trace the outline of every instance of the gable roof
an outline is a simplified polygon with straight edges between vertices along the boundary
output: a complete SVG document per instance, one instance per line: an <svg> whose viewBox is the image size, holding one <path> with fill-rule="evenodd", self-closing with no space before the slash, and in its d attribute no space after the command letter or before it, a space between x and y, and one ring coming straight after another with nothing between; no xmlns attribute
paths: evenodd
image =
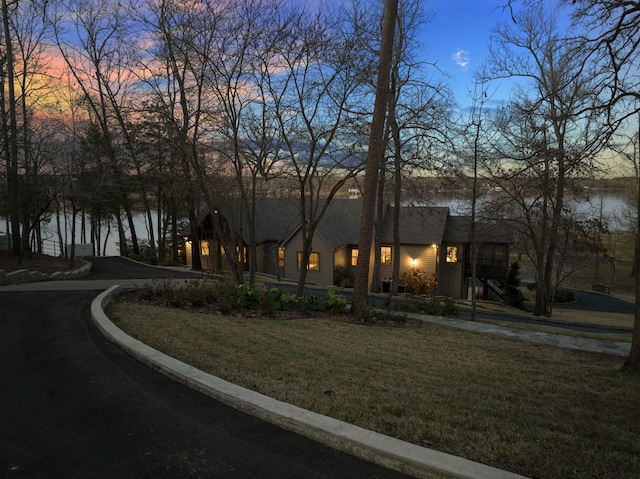
<svg viewBox="0 0 640 479"><path fill-rule="evenodd" d="M362 207L362 199L334 199L329 205L325 214L319 223L318 227L318 231L333 249L348 245L357 245L359 242L359 230Z"/></svg>
<svg viewBox="0 0 640 479"><path fill-rule="evenodd" d="M450 216L449 207L419 206L400 206L400 244L424 245L450 243L469 243L470 231L471 220L469 216ZM256 243L261 244L270 242L283 243L300 228L299 202L297 198L262 198L256 201ZM359 230L362 207L362 199L339 199L332 200L318 225L317 231L333 249L351 245L356 246L359 242ZM477 242L511 244L509 229L503 222L485 222L477 222ZM383 243L393 243L393 217L395 206L386 205L380 231L380 238ZM250 243L248 227L244 227L243 238L246 243ZM240 209L236 207L236 219ZM242 221L246 226L246 217Z"/></svg>
<svg viewBox="0 0 640 479"><path fill-rule="evenodd" d="M400 206L399 229L400 244L442 244L445 228L449 217L449 207L408 206ZM395 206L388 205L386 209L380 235L382 243L391 243L394 241L393 234L393 217Z"/></svg>
<svg viewBox="0 0 640 479"><path fill-rule="evenodd" d="M255 221L256 227L256 243L261 243L274 242L278 243L283 241L293 234L299 227L300 216L298 202L292 198L265 198L256 201ZM249 233L248 228L243 228L243 236L246 242L249 243Z"/></svg>
<svg viewBox="0 0 640 479"><path fill-rule="evenodd" d="M499 222L493 221L483 221L481 220L476 222L476 242L481 243L508 244L512 244L511 230L508 222L504 221ZM454 243L469 243L471 240L471 216L450 216L447 222L443 238L443 242Z"/></svg>

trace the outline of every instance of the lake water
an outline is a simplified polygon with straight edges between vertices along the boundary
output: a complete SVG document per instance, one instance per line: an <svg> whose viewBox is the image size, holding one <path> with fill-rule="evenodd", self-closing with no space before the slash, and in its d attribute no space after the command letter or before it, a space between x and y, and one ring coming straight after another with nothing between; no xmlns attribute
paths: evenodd
<svg viewBox="0 0 640 479"><path fill-rule="evenodd" d="M629 194L625 192L608 192L604 193L593 194L589 200L581 199L578 201L571 199L567 200L575 207L575 212L583 218L600 218L607 223L611 231L624 230L628 230L632 220L635 216L635 207L634 200L629 199ZM439 206L446 206L450 208L451 214L456 215L470 215L471 204L469 200L462 200L452 195L439 195L434 199L432 204ZM489 199L495 199L495 196L487 195L478 199L478 208Z"/></svg>
<svg viewBox="0 0 640 479"><path fill-rule="evenodd" d="M110 227L104 226L101 229L101 242L99 255L112 256L119 256L120 254L117 244L119 241L117 227L115 221ZM42 230L44 239L43 252L55 256L60 255L60 249L57 232L56 219L52 217L43 223ZM133 217L134 226L139 240L148 240L149 237L146 216L141 213L136 213ZM72 241L71 234L71 222L69 217L67 227L65 233L63 224L63 241L66 245L74 242L77 244L81 243L80 227L81 223L79 218L76 218L76 232L75 241ZM8 230L6 218L0 216L0 236L6 235ZM130 237L128 223L125 222L126 237ZM87 239L90 243L90 233L89 226L87 223ZM153 223L154 230L157 230L157 224ZM154 220L158 217L154 212Z"/></svg>
<svg viewBox="0 0 640 479"><path fill-rule="evenodd" d="M628 193L607 192L600 194L595 194L590 201L579 201L575 210L586 218L601 218L609 224L610 230L628 230L630 222ZM451 195L438 195L429 203L438 206L449 206L452 215L462 215L469 214L470 202L461 200ZM103 243L100 247L100 256L104 252L106 256L119 256L117 227L113 224L109 233L108 227L103 227L101 237ZM57 250L50 251L48 247L44 250L49 254L59 255L59 249L55 223L56 219L52 218L44 224L43 232L47 240L46 244L55 242ZM139 240L148 240L148 229L145 214L139 213L134 215L134 223ZM0 236L6 235L7 229L6 218L0 217ZM80 223L77 219L75 243L80 243ZM66 243L71 244L70 229L66 234ZM480 203L487 200L480 198ZM154 212L154 220L158 217ZM154 222L154 229L158 227ZM126 227L128 237L128 226ZM631 210L635 209L632 205Z"/></svg>

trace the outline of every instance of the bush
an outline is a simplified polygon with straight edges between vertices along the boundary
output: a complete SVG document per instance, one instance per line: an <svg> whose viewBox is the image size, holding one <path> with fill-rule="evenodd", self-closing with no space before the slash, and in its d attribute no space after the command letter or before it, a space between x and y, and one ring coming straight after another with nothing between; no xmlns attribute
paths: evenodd
<svg viewBox="0 0 640 479"><path fill-rule="evenodd" d="M334 272L335 284L340 287L347 288L353 288L355 281L355 276L353 270L344 266L336 266Z"/></svg>
<svg viewBox="0 0 640 479"><path fill-rule="evenodd" d="M324 307L324 299L316 295L306 295L297 299L297 309L308 315L309 312L319 311L323 311Z"/></svg>
<svg viewBox="0 0 640 479"><path fill-rule="evenodd" d="M405 271L402 276L402 283L406 284L407 293L414 295L418 295L431 296L435 295L437 288L437 283L436 274L427 275L424 271L418 270L413 270L409 271Z"/></svg>
<svg viewBox="0 0 640 479"><path fill-rule="evenodd" d="M266 289L263 285L242 284L238 285L231 281L219 280L191 280L179 285L169 280L142 286L139 291L139 297L144 300L151 301L159 301L168 306L183 308L199 308L211 305L215 307L223 314L228 314L240 310L259 310L269 316L278 311L300 310L305 313L316 311L326 311L335 313L344 312L349 303L346 297L336 294L333 289L327 290L327 298L314 295L307 295L297 300L289 290L277 288Z"/></svg>
<svg viewBox="0 0 640 479"><path fill-rule="evenodd" d="M441 314L448 317L457 315L457 307L454 299L450 297L445 297L443 300L442 312Z"/></svg>
<svg viewBox="0 0 640 479"><path fill-rule="evenodd" d="M193 280L185 282L183 286L177 288L174 299L174 306L181 307L185 306L195 308L202 307L215 302L219 295L219 283L215 282Z"/></svg>
<svg viewBox="0 0 640 479"><path fill-rule="evenodd" d="M511 264L508 274L506 283L504 301L505 305L521 309L524 309L525 298L524 295L520 289L521 281L519 276L520 266L517 261Z"/></svg>
<svg viewBox="0 0 640 479"><path fill-rule="evenodd" d="M388 312L384 312L370 308L366 308L359 312L358 316L361 321L365 323L374 323L378 324L381 323L403 325L407 323L407 317L403 315L399 314L392 314Z"/></svg>
<svg viewBox="0 0 640 479"><path fill-rule="evenodd" d="M260 302L265 290L262 285L243 284L236 285L237 292L236 296L237 300L237 307L241 309L256 309Z"/></svg>
<svg viewBox="0 0 640 479"><path fill-rule="evenodd" d="M327 297L325 301L325 308L327 311L337 313L344 312L349 302L346 297L341 295L337 295L333 289L329 289L327 293Z"/></svg>
<svg viewBox="0 0 640 479"><path fill-rule="evenodd" d="M575 301L575 295L572 291L564 289L559 289L555 292L554 299L554 303L570 303Z"/></svg>
<svg viewBox="0 0 640 479"><path fill-rule="evenodd" d="M425 314L432 315L440 315L440 309L439 300L436 298L431 298L425 301L424 301L422 305L422 309Z"/></svg>
<svg viewBox="0 0 640 479"><path fill-rule="evenodd" d="M424 300L419 303L418 310L425 314L437 316L453 316L457 315L457 307L454 299L450 297L432 297Z"/></svg>
<svg viewBox="0 0 640 479"><path fill-rule="evenodd" d="M290 311L295 305L295 299L289 290L273 288L264 291L260 298L259 308L266 313L271 314L276 311Z"/></svg>

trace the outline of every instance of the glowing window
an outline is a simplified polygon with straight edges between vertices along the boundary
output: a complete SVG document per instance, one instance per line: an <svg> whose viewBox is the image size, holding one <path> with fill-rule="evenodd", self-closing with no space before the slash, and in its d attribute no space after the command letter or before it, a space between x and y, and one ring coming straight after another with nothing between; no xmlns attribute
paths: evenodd
<svg viewBox="0 0 640 479"><path fill-rule="evenodd" d="M382 246L381 249L380 263L383 264L391 264L392 252L392 248L389 246Z"/></svg>
<svg viewBox="0 0 640 479"><path fill-rule="evenodd" d="M307 266L307 270L312 271L319 271L320 269L319 253L310 253ZM298 251L297 254L297 262L298 270L300 270L302 266L302 252Z"/></svg>
<svg viewBox="0 0 640 479"><path fill-rule="evenodd" d="M358 249L355 248L351 250L351 266L357 266L358 253Z"/></svg>
<svg viewBox="0 0 640 479"><path fill-rule="evenodd" d="M278 247L278 267L284 267L285 257L285 251L283 247Z"/></svg>
<svg viewBox="0 0 640 479"><path fill-rule="evenodd" d="M209 256L210 254L210 244L208 240L201 240L200 243L200 252L202 256Z"/></svg>
<svg viewBox="0 0 640 479"><path fill-rule="evenodd" d="M455 263L458 261L457 248L456 246L447 246L446 255L446 262L449 263Z"/></svg>

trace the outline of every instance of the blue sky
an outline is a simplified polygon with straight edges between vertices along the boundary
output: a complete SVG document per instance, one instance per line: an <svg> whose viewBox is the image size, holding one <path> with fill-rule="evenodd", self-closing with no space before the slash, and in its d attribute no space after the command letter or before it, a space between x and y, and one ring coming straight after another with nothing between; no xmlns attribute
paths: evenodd
<svg viewBox="0 0 640 479"><path fill-rule="evenodd" d="M425 0L426 10L434 12L431 22L423 27L421 41L424 45L425 59L431 62L437 62L437 66L449 77L448 81L458 103L465 104L472 102L469 92L473 92L474 84L473 75L488 58L489 52L488 48L491 31L496 24L510 18L509 12L502 9L507 0ZM501 98L508 98L508 87L498 93Z"/></svg>
<svg viewBox="0 0 640 479"><path fill-rule="evenodd" d="M423 0L425 9L434 13L431 22L423 27L421 41L424 46L425 60L437 63L438 67L449 77L448 82L455 95L456 101L461 105L471 104L471 97L474 87L473 75L489 58L489 41L492 29L499 23L511 20L510 12L504 8L508 0ZM508 99L512 82L504 81L491 87L495 92L492 100L499 102ZM557 0L542 0L547 7L557 9ZM517 0L513 5L518 6L524 4L523 0Z"/></svg>

